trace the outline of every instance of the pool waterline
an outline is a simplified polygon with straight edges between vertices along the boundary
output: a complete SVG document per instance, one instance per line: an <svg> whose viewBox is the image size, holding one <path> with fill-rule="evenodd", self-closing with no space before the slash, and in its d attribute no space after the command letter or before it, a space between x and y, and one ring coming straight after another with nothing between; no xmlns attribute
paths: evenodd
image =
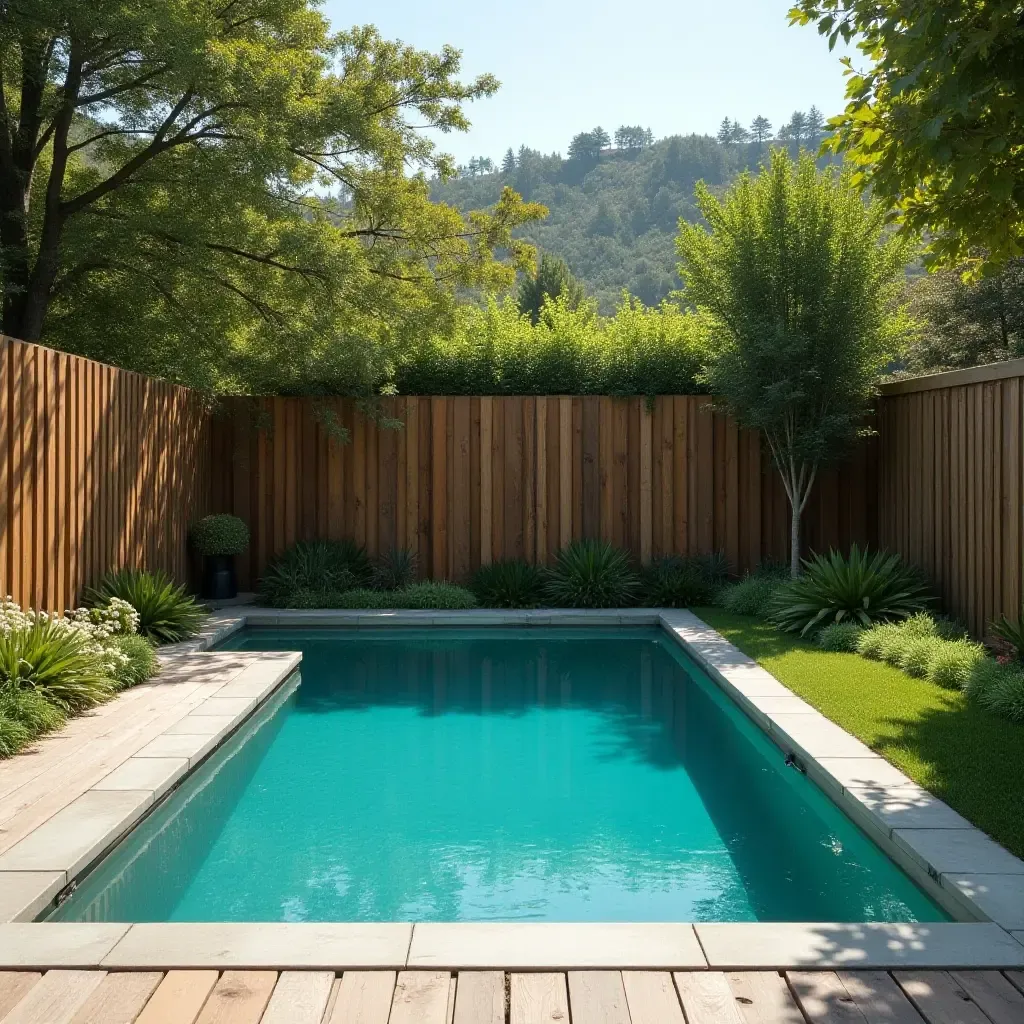
<svg viewBox="0 0 1024 1024"><path fill-rule="evenodd" d="M390 629L380 630L249 630L221 649L303 649L302 683L295 692L279 695L142 823L55 914L60 920L625 920L944 920L945 914L809 780L784 765L781 752L660 629Z"/></svg>

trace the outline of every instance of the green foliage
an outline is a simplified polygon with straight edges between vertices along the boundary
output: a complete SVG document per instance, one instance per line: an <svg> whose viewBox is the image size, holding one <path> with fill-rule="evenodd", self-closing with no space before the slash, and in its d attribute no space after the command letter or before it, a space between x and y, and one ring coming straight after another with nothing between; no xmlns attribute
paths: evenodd
<svg viewBox="0 0 1024 1024"><path fill-rule="evenodd" d="M842 652L849 653L857 651L858 645L864 632L864 628L854 622L839 622L830 624L824 627L817 633L816 640L817 645L823 650L831 652Z"/></svg>
<svg viewBox="0 0 1024 1024"><path fill-rule="evenodd" d="M903 640L903 636L898 625L894 623L880 623L864 630L857 643L857 652L868 659L879 661L887 661L891 656L898 660Z"/></svg>
<svg viewBox="0 0 1024 1024"><path fill-rule="evenodd" d="M543 602L544 572L536 566L521 559L508 559L494 562L478 569L471 580L470 588L483 608L536 608Z"/></svg>
<svg viewBox="0 0 1024 1024"><path fill-rule="evenodd" d="M197 553L204 556L241 554L249 545L250 537L248 527L241 519L231 514L222 513L206 516L193 526L191 533L192 546Z"/></svg>
<svg viewBox="0 0 1024 1024"><path fill-rule="evenodd" d="M863 626L876 622L905 618L925 608L931 599L928 588L918 572L902 562L898 556L881 551L873 553L853 545L847 558L834 549L827 555L816 555L803 563L804 575L792 580L778 591L771 614L773 619L782 629L804 635L829 622L853 621Z"/></svg>
<svg viewBox="0 0 1024 1024"><path fill-rule="evenodd" d="M273 607L294 607L293 596L299 591L322 592L338 592L370 584L372 571L365 549L351 541L299 541L269 564L259 584L260 601Z"/></svg>
<svg viewBox="0 0 1024 1024"><path fill-rule="evenodd" d="M989 671L983 685L978 686L973 694L981 707L999 716L1014 722L1024 723L1024 668L1018 664L1001 665L995 662L996 668Z"/></svg>
<svg viewBox="0 0 1024 1024"><path fill-rule="evenodd" d="M1020 615L1012 619L1004 615L990 625L990 631L1009 651L1016 660L1024 660L1024 607Z"/></svg>
<svg viewBox="0 0 1024 1024"><path fill-rule="evenodd" d="M687 297L706 316L712 339L704 382L742 427L761 431L785 486L792 513L791 570L795 577L799 567L799 520L820 465L847 452L862 431L880 371L901 342L909 324L902 310L894 307L911 247L899 236L884 236L885 210L878 201L865 204L849 173L818 172L813 159L805 154L794 163L784 150L773 150L769 167L756 178L743 173L719 199L705 184L698 185L697 201L709 227L683 224L676 244Z"/></svg>
<svg viewBox="0 0 1024 1024"><path fill-rule="evenodd" d="M131 605L139 614L138 630L140 634L158 644L175 643L195 635L206 616L205 610L187 593L184 585L176 585L162 569L152 572L130 568L108 572L96 585L86 591L85 600L90 607L103 606L115 597Z"/></svg>
<svg viewBox="0 0 1024 1024"><path fill-rule="evenodd" d="M583 285L573 276L564 260L545 252L542 257L535 276L526 275L520 280L516 295L516 302L519 312L527 316L534 325L538 322L545 301L564 298L566 308L575 311L584 300L586 295Z"/></svg>
<svg viewBox="0 0 1024 1024"><path fill-rule="evenodd" d="M940 686L951 689L965 689L974 667L985 657L984 647L964 639L945 641L934 654L928 666L928 679Z"/></svg>
<svg viewBox="0 0 1024 1024"><path fill-rule="evenodd" d="M639 581L626 552L602 541L583 540L570 543L560 551L554 564L549 570L544 590L547 600L557 607L591 608L626 607L635 604Z"/></svg>
<svg viewBox="0 0 1024 1024"><path fill-rule="evenodd" d="M124 662L116 667L114 679L118 689L128 688L145 682L159 672L159 662L153 644L142 635L123 635L112 638L113 645L124 657Z"/></svg>
<svg viewBox="0 0 1024 1024"><path fill-rule="evenodd" d="M408 586L394 593L396 608L411 609L459 610L470 609L477 606L477 600L470 590L446 581L422 581Z"/></svg>
<svg viewBox="0 0 1024 1024"><path fill-rule="evenodd" d="M911 314L920 326L905 355L907 372L916 375L966 367L1024 356L1024 258L1015 258L976 282L964 282L964 268L941 270L918 278L908 289Z"/></svg>
<svg viewBox="0 0 1024 1024"><path fill-rule="evenodd" d="M434 132L466 131L465 103L495 92L493 76L460 82L460 54L449 46L434 54L383 39L371 25L333 32L313 0L235 0L223 6L194 0L63 5L27 0L5 14L2 62L6 109L18 112L0 126L0 178L3 182L4 333L48 342L180 382L225 390L371 393L396 351L449 316L458 288L509 288L517 270L530 267L533 252L510 231L544 212L526 204L510 189L495 198L486 212L466 214L430 200L426 174L454 174L453 160L434 149Z"/></svg>
<svg viewBox="0 0 1024 1024"><path fill-rule="evenodd" d="M719 589L715 603L734 614L762 617L769 615L776 592L788 581L788 570L768 565L761 567L755 572L737 581L726 584Z"/></svg>
<svg viewBox="0 0 1024 1024"><path fill-rule="evenodd" d="M680 608L709 604L713 599L718 579L714 569L706 560L676 556L668 556L655 559L640 570L640 603L647 607L667 607Z"/></svg>
<svg viewBox="0 0 1024 1024"><path fill-rule="evenodd" d="M371 586L375 589L383 591L393 591L409 585L415 580L416 570L416 555L407 549L395 548L377 557L371 571Z"/></svg>
<svg viewBox="0 0 1024 1024"><path fill-rule="evenodd" d="M64 724L65 716L62 710L39 690L14 686L0 686L0 758L10 757L42 733L58 728ZM0 635L0 647L4 641Z"/></svg>
<svg viewBox="0 0 1024 1024"><path fill-rule="evenodd" d="M907 231L928 235L935 260L954 267L969 258L991 267L1024 254L1024 205L1021 186L1024 148L1024 109L1020 102L1020 70L1024 65L1024 28L1019 0L991 0L983 4L949 0L799 0L789 14L793 22L815 22L832 47L840 36L848 43L855 39L869 66L855 71L852 58L846 58L848 104L843 114L834 120L831 147L860 169L860 178L879 199L893 206Z"/></svg>
<svg viewBox="0 0 1024 1024"><path fill-rule="evenodd" d="M899 658L898 666L909 675L918 678L931 677L933 661L947 643L935 635L911 638L907 640Z"/></svg>
<svg viewBox="0 0 1024 1024"><path fill-rule="evenodd" d="M397 607L398 594L394 591L384 591L367 588L356 588L340 593L328 593L319 595L319 599L316 603L306 604L294 604L290 607L336 608L348 610L365 609L387 609Z"/></svg>
<svg viewBox="0 0 1024 1024"><path fill-rule="evenodd" d="M431 336L399 360L394 381L399 393L425 395L578 394L647 395L696 393L695 380L705 359L706 340L699 318L669 303L647 309L639 301L624 298L614 317L599 317L589 303L572 310L563 296L545 304L536 325L520 312L510 297L500 303L492 297L484 307L467 305L460 309L450 332Z"/></svg>
<svg viewBox="0 0 1024 1024"><path fill-rule="evenodd" d="M0 689L17 688L38 690L62 711L67 713L91 707L108 699L114 688L102 655L85 632L67 628L61 621L38 618L29 627L0 632Z"/></svg>

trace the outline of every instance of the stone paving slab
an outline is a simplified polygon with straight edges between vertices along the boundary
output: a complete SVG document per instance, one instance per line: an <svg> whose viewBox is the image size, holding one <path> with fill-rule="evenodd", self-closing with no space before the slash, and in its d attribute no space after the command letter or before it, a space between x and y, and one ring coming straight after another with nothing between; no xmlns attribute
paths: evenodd
<svg viewBox="0 0 1024 1024"><path fill-rule="evenodd" d="M1024 863L979 830L971 827L964 829L897 829L892 833L896 842L924 866L940 874L953 872L1014 874L1024 876ZM1020 882L1024 888L1024 877Z"/></svg>
<svg viewBox="0 0 1024 1024"><path fill-rule="evenodd" d="M797 966L812 968L892 968L900 966L926 968L984 967L1015 968L1024 964L1024 948L995 923L939 923L927 924L749 923L718 923L694 925L696 933L711 969L785 969Z"/></svg>
<svg viewBox="0 0 1024 1024"><path fill-rule="evenodd" d="M891 829L918 828L938 829L942 828L971 829L970 823L951 808L921 787L911 784L883 789L847 787L846 792L850 799L857 802Z"/></svg>
<svg viewBox="0 0 1024 1024"><path fill-rule="evenodd" d="M706 961L691 925L670 923L635 924L631 923L590 924L560 923L418 923L414 926L407 966L447 970L462 969L553 970L571 968L645 967L651 969L704 968Z"/></svg>
<svg viewBox="0 0 1024 1024"><path fill-rule="evenodd" d="M0 873L0 921L31 921L45 909L66 883L66 876L64 871L8 871Z"/></svg>
<svg viewBox="0 0 1024 1024"><path fill-rule="evenodd" d="M150 791L155 799L159 799L188 771L189 763L186 757L131 757L92 787L93 791L121 790Z"/></svg>
<svg viewBox="0 0 1024 1024"><path fill-rule="evenodd" d="M968 903L981 908L991 920L1010 930L1024 929L1024 881L1020 874L973 874L960 872L941 875L941 882L943 887L964 898Z"/></svg>
<svg viewBox="0 0 1024 1024"><path fill-rule="evenodd" d="M93 923L64 923L58 924L6 923L0 925L0 964L9 969L81 968L98 967L102 960L129 930L129 924Z"/></svg>

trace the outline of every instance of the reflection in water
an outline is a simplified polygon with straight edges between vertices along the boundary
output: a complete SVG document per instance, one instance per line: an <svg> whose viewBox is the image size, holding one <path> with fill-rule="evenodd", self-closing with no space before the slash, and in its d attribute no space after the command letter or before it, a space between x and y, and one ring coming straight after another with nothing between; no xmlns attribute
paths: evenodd
<svg viewBox="0 0 1024 1024"><path fill-rule="evenodd" d="M937 920L942 913L805 778L784 766L780 753L655 631L476 631L371 632L251 631L237 642L249 649L303 649L302 685L206 766L133 834L57 913L66 920Z"/></svg>

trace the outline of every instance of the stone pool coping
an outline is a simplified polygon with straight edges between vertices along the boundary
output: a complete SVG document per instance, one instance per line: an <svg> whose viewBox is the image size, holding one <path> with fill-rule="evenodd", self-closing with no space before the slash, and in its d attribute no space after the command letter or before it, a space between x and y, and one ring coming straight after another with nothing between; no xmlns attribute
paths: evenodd
<svg viewBox="0 0 1024 1024"><path fill-rule="evenodd" d="M81 967L316 967L564 969L575 967L718 968L856 967L1024 967L1024 863L801 699L689 611L655 609L490 611L297 611L247 606L214 614L196 639L161 650L161 661L187 673L192 660L216 657L205 652L246 626L299 627L661 626L769 736L957 920L931 924L728 923L702 924L82 924L34 922L63 887L98 860L163 797L251 715L299 666L298 652L263 652L239 672L237 665L214 694L0 856L0 923L0 959L0 968Z"/></svg>

